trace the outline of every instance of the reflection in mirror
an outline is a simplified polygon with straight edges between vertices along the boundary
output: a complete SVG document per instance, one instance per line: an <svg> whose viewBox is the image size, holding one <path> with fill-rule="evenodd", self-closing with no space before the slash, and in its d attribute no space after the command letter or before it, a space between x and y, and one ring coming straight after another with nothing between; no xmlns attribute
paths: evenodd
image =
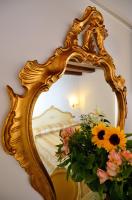
<svg viewBox="0 0 132 200"><path fill-rule="evenodd" d="M117 125L117 104L115 94L107 83L104 77L104 73L102 69L98 69L84 72L83 67L75 71L74 67L72 67L72 70L68 70L68 65L65 73L56 83L52 85L48 92L42 93L37 100L34 108L32 122L33 134L36 147L39 155L41 159L49 174L51 175L57 166L57 159L55 155L56 149L56 145L60 143L60 139L59 136L60 130L67 127L76 126L80 123L80 115L85 114L92 112L96 112L103 113L107 118L113 125Z"/></svg>

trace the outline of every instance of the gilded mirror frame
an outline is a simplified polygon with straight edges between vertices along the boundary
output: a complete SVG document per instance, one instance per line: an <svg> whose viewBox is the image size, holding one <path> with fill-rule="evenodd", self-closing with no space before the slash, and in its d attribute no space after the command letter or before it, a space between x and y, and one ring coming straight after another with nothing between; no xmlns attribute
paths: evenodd
<svg viewBox="0 0 132 200"><path fill-rule="evenodd" d="M20 72L19 77L22 85L25 89L25 93L22 95L16 94L10 86L7 86L8 91L11 101L11 106L10 110L3 127L2 136L2 141L4 149L7 153L13 156L19 163L21 167L25 169L29 176L32 187L41 194L45 200L55 200L56 198L55 192L50 178L47 172L40 159L35 146L33 138L32 129L32 114L35 103L40 93L48 90L52 84L56 81L63 75L65 71L66 65L71 58L77 62L89 62L98 67L104 70L105 79L108 83L117 96L118 108L118 120L117 124L123 129L127 113L126 90L125 81L122 76L117 76L115 66L111 57L107 52L104 47L104 39L106 38L107 34L103 21L103 17L99 11L97 11L95 7L87 7L84 13L80 19L74 19L73 24L67 34L64 44L64 46L57 49L56 50L53 56L49 58L47 62L43 64L39 64L36 60L32 61L28 61ZM78 41L78 36L81 32L83 33L82 40L83 41L81 46L79 46Z"/></svg>

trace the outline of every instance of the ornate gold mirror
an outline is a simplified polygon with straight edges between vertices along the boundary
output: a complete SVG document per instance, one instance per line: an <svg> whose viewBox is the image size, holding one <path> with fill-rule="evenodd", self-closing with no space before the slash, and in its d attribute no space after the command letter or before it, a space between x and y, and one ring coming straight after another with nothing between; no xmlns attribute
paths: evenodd
<svg viewBox="0 0 132 200"><path fill-rule="evenodd" d="M33 112L32 123L32 128L34 140L38 152L43 163L50 176L57 167L57 157L55 154L57 151L57 146L60 142L59 132L63 129L68 127L80 125L80 116L92 112L90 111L97 112L104 114L107 118L113 125L117 125L117 114L118 112L116 102L116 97L110 86L106 82L104 76L103 70L99 68L93 69L95 68L81 67L72 65L68 66L65 73L56 83L51 86L50 90L46 92L42 92L39 96L35 104Z"/></svg>
<svg viewBox="0 0 132 200"><path fill-rule="evenodd" d="M44 115L44 121L41 121L41 125L46 126L52 125L49 121L56 123L60 122L62 115L65 122L68 117L68 123L77 123L80 114L89 112L92 109L98 109L98 107L109 116L113 123L124 129L125 118L127 113L126 102L126 91L125 82L122 76L117 76L115 67L112 59L105 49L104 46L104 40L107 36L107 32L103 23L103 18L100 12L93 7L88 7L81 18L73 20L73 24L67 34L64 44L64 46L57 49L52 57L44 64L40 64L36 61L28 61L20 72L19 76L22 85L25 89L25 93L23 95L15 94L10 86L7 87L11 100L11 108L3 128L3 146L6 152L14 157L29 175L31 184L43 197L46 200L56 199L55 191L51 180L50 175L54 169L50 169L46 167L45 159L41 153L38 145L41 141L36 137L40 134L42 139L42 130L38 125L38 119ZM37 105L41 98L43 107L39 117L37 113L38 109ZM74 100L69 96L76 95L79 100ZM78 39L79 34L80 36L81 43L79 46ZM56 101L60 101L62 104L56 104ZM57 119L56 115L59 115L59 122ZM106 105L100 103L102 102L107 102ZM61 92L57 90L57 88L61 88ZM54 114L52 117L51 113L51 109ZM65 99L65 94L69 95ZM87 111L85 108L88 103ZM48 103L51 98L52 102ZM109 84L105 84L106 81ZM70 98L72 99L70 103Z"/></svg>

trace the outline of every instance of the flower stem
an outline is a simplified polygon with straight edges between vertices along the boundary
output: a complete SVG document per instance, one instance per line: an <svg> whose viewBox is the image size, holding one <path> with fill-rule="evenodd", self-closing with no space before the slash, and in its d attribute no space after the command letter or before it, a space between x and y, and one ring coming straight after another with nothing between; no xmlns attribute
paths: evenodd
<svg viewBox="0 0 132 200"><path fill-rule="evenodd" d="M106 193L106 197L105 200L110 200L110 197L108 193Z"/></svg>

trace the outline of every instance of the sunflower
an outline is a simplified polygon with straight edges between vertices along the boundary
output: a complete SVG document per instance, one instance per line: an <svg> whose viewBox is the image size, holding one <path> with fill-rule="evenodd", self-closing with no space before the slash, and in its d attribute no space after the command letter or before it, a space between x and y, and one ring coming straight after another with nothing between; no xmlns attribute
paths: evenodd
<svg viewBox="0 0 132 200"><path fill-rule="evenodd" d="M96 147L102 148L100 147L104 147L104 140L106 133L106 128L107 128L105 124L101 122L99 124L95 126L92 130L92 142L96 145L98 146Z"/></svg>
<svg viewBox="0 0 132 200"><path fill-rule="evenodd" d="M120 127L107 127L106 129L106 133L104 137L105 142L104 143L104 148L108 151L110 151L116 149L118 147L122 149L125 149L126 145L126 138L125 134L123 130L120 130Z"/></svg>

